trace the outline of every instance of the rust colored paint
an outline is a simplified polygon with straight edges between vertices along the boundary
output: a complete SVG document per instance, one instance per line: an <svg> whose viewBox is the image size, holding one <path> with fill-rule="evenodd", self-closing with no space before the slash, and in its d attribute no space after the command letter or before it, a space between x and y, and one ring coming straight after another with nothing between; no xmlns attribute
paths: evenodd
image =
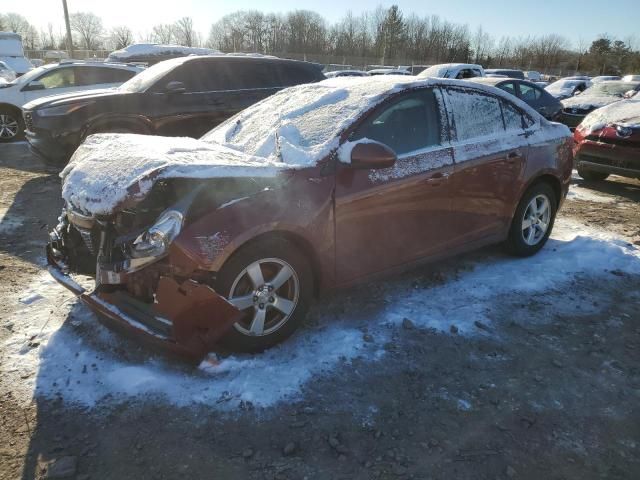
<svg viewBox="0 0 640 480"><path fill-rule="evenodd" d="M158 314L171 320L174 340L179 343L194 351L208 352L217 340L242 316L241 312L219 295L211 288L188 279L181 284L168 277L161 277L157 287L155 309Z"/></svg>

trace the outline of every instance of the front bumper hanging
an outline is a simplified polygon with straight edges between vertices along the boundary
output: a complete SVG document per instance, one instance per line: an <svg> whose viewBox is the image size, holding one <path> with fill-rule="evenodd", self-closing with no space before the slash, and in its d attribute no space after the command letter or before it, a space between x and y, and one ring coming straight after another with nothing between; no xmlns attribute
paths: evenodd
<svg viewBox="0 0 640 480"><path fill-rule="evenodd" d="M88 291L71 277L70 270L63 260L63 254L50 243L46 251L49 272L56 281L76 295L81 301L98 314L99 320L109 327L131 335L156 349L177 355L189 361L198 362L213 348L215 344L242 316L240 311L210 287L188 279L180 283L168 276L160 277L153 304L142 302L131 295L124 289L114 289L112 284L107 289L99 284L94 290ZM125 278L120 271L119 278Z"/></svg>

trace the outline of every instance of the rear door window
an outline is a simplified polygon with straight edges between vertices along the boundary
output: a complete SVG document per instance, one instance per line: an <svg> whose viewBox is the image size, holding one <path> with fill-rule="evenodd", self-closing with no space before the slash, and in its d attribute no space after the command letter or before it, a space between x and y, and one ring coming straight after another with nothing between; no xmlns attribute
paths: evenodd
<svg viewBox="0 0 640 480"><path fill-rule="evenodd" d="M471 139L499 134L505 131L499 98L481 92L452 88L447 88L445 93L452 117L452 126L458 141L466 141Z"/></svg>
<svg viewBox="0 0 640 480"><path fill-rule="evenodd" d="M135 75L135 72L123 69L102 67L78 66L75 69L76 85L82 86L85 85L106 84L113 83L123 83Z"/></svg>
<svg viewBox="0 0 640 480"><path fill-rule="evenodd" d="M509 102L502 99L502 104L506 129L508 131L519 130L523 130L524 126L524 121L522 112Z"/></svg>
<svg viewBox="0 0 640 480"><path fill-rule="evenodd" d="M519 85L520 94L520 98L527 103L533 103L537 101L541 98L542 94L537 88L521 83Z"/></svg>
<svg viewBox="0 0 640 480"><path fill-rule="evenodd" d="M436 98L432 89L427 89L402 96L382 110L375 113L358 128L351 137L352 141L365 138L383 143L393 149L396 154L400 155L441 144L441 133L440 122Z"/></svg>
<svg viewBox="0 0 640 480"><path fill-rule="evenodd" d="M235 89L251 89L274 88L283 86L275 62L253 61L238 61L232 63L233 74L235 81Z"/></svg>
<svg viewBox="0 0 640 480"><path fill-rule="evenodd" d="M516 88L513 82L506 82L499 85L499 88L517 97Z"/></svg>

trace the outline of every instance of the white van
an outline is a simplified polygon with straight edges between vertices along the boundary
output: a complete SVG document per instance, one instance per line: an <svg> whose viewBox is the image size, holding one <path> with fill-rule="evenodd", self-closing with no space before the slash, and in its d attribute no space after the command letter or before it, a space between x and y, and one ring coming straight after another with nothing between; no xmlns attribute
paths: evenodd
<svg viewBox="0 0 640 480"><path fill-rule="evenodd" d="M15 71L17 76L20 76L33 68L32 64L25 58L21 36L12 32L0 32L0 61L4 62L8 67Z"/></svg>

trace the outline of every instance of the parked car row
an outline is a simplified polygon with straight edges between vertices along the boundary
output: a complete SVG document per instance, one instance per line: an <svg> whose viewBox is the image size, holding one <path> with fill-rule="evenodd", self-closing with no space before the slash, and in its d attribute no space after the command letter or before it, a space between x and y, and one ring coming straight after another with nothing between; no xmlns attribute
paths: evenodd
<svg viewBox="0 0 640 480"><path fill-rule="evenodd" d="M50 163L66 163L78 146L88 135L107 132L151 134L155 135L199 137L234 114L286 87L324 80L319 64L259 56L213 55L180 57L155 64L129 80L116 89L84 92L45 98L30 102L23 107L27 138L33 151Z"/></svg>
<svg viewBox="0 0 640 480"><path fill-rule="evenodd" d="M103 89L115 87L130 79L143 70L141 66L116 63L77 61L66 61L56 64L51 64L30 70L25 74L7 83L0 83L0 142L7 142L19 138L23 135L25 124L23 120L23 108L26 103L40 98L67 93L97 89ZM49 111L42 115L57 113Z"/></svg>

